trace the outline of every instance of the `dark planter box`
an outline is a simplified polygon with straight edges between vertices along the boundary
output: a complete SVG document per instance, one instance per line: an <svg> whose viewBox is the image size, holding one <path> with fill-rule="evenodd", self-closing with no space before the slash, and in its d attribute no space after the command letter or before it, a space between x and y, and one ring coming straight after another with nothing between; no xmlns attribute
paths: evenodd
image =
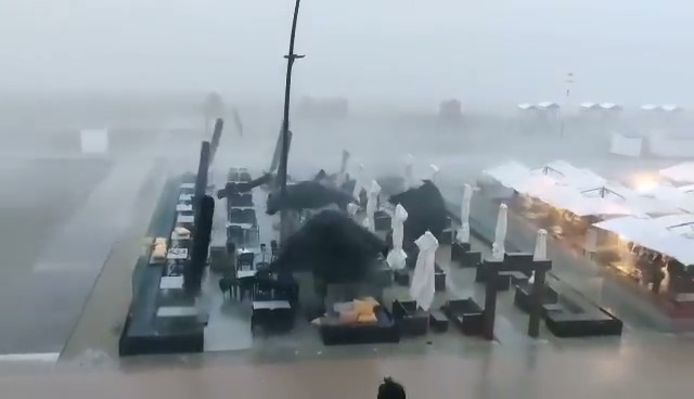
<svg viewBox="0 0 694 399"><path fill-rule="evenodd" d="M394 318L398 324L403 335L423 335L427 333L429 317L428 313L420 309L418 309L415 301L401 301L393 301L392 312Z"/></svg>
<svg viewBox="0 0 694 399"><path fill-rule="evenodd" d="M485 264L481 263L476 266L475 282L481 283L486 281L486 269Z"/></svg>
<svg viewBox="0 0 694 399"><path fill-rule="evenodd" d="M257 327L261 327L266 332L287 332L294 328L294 310L290 308L288 309L253 309L251 320L251 329L253 333Z"/></svg>
<svg viewBox="0 0 694 399"><path fill-rule="evenodd" d="M511 275L507 272L499 272L497 278L497 291L505 291L510 289ZM486 270L486 266L482 263L477 266L476 274L475 279L476 282L484 283L487 281Z"/></svg>
<svg viewBox="0 0 694 399"><path fill-rule="evenodd" d="M418 251L416 247L416 246L411 247L413 248L405 249L405 251L407 255L406 263L406 267L409 269L414 269L418 255Z"/></svg>
<svg viewBox="0 0 694 399"><path fill-rule="evenodd" d="M379 307L376 311L378 321L376 324L362 325L343 325L336 322L328 322L320 326L320 333L322 340L325 345L340 345L355 344L378 343L397 343L400 339L399 329L392 316L385 308Z"/></svg>
<svg viewBox="0 0 694 399"><path fill-rule="evenodd" d="M439 333L444 332L448 330L449 323L448 319L442 311L432 311L429 316L429 322L432 330Z"/></svg>
<svg viewBox="0 0 694 399"><path fill-rule="evenodd" d="M559 337L582 337L586 336L621 335L623 326L622 321L601 307L596 307L583 313L573 313L564 307L553 305L549 305L545 307L546 312L545 319L547 327L553 334Z"/></svg>
<svg viewBox="0 0 694 399"><path fill-rule="evenodd" d="M382 211L376 211L374 215L374 224L376 231L389 231L391 228L391 218L386 212Z"/></svg>
<svg viewBox="0 0 694 399"><path fill-rule="evenodd" d="M515 253L506 253L504 261L506 265L510 266L515 270L519 271L529 276L530 276L533 266L533 253L517 252Z"/></svg>
<svg viewBox="0 0 694 399"><path fill-rule="evenodd" d="M514 304L520 309L527 313L532 309L532 285L526 281L515 285ZM558 293L545 284L544 290L543 305L554 304L558 302Z"/></svg>
<svg viewBox="0 0 694 399"><path fill-rule="evenodd" d="M514 272L507 272L507 273L510 277L511 284L514 285L521 284L528 281L529 280L529 276L522 272L516 271L512 271Z"/></svg>
<svg viewBox="0 0 694 399"><path fill-rule="evenodd" d="M398 270L394 271L394 281L399 285L404 286L408 286L410 281L409 272L406 268L402 270Z"/></svg>
<svg viewBox="0 0 694 399"><path fill-rule="evenodd" d="M482 261L482 257L480 252L476 251L471 251L463 254L458 262L461 267L466 268L477 267Z"/></svg>
<svg viewBox="0 0 694 399"><path fill-rule="evenodd" d="M446 274L437 264L435 267L435 291L438 292L442 292L446 291Z"/></svg>
<svg viewBox="0 0 694 399"><path fill-rule="evenodd" d="M511 283L511 275L508 273L499 273L497 279L497 290L501 292L502 291L507 291L510 289Z"/></svg>
<svg viewBox="0 0 694 399"><path fill-rule="evenodd" d="M470 243L466 243L454 242L451 246L451 260L459 262L462 260L463 255L471 250Z"/></svg>
<svg viewBox="0 0 694 399"><path fill-rule="evenodd" d="M455 230L451 228L447 228L442 231L439 241L440 244L450 245L454 242L455 234Z"/></svg>
<svg viewBox="0 0 694 399"><path fill-rule="evenodd" d="M478 335L482 333L483 327L483 311L477 303L471 298L456 300L452 300L442 307L444 314L448 317L450 321L457 325L462 332L467 335Z"/></svg>

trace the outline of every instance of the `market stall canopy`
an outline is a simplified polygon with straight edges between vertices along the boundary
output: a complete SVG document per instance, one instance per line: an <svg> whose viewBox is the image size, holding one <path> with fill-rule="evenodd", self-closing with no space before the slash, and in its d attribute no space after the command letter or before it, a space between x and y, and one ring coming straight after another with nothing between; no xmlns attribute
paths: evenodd
<svg viewBox="0 0 694 399"><path fill-rule="evenodd" d="M609 182L601 186L582 190L583 195L589 197L599 197L610 201L620 207L624 208L624 215L638 215L642 216L651 215L664 215L681 213L681 209L669 201L664 201L641 193L637 191L618 183L613 182Z"/></svg>
<svg viewBox="0 0 694 399"><path fill-rule="evenodd" d="M516 161L510 161L492 168L483 170L483 174L490 176L504 186L510 187L525 178L530 172L530 168L523 164Z"/></svg>
<svg viewBox="0 0 694 399"><path fill-rule="evenodd" d="M649 249L674 258L685 265L694 265L694 214L677 214L654 218L622 217L604 221L594 224L598 228L618 234L622 239L630 241Z"/></svg>
<svg viewBox="0 0 694 399"><path fill-rule="evenodd" d="M668 112L677 112L682 111L682 108L674 104L665 104L660 107L663 111Z"/></svg>
<svg viewBox="0 0 694 399"><path fill-rule="evenodd" d="M594 102L584 102L580 104L580 108L583 110L594 110L599 108L599 104Z"/></svg>
<svg viewBox="0 0 694 399"><path fill-rule="evenodd" d="M529 170L523 165L513 161L485 171L489 175L493 177L503 185L520 193L540 200L556 208L568 211L578 216L610 216L633 215L639 216L681 213L682 205L669 201L664 201L656 197L645 195L618 183L610 182L588 169L577 167L563 160L555 160L537 169ZM694 210L694 193L689 207Z"/></svg>
<svg viewBox="0 0 694 399"><path fill-rule="evenodd" d="M560 108L559 104L555 102L549 101L545 101L537 103L537 107L544 110L555 109L555 110Z"/></svg>
<svg viewBox="0 0 694 399"><path fill-rule="evenodd" d="M609 102L603 102L599 104L600 108L602 108L604 110L620 111L622 109L621 105L615 103Z"/></svg>
<svg viewBox="0 0 694 399"><path fill-rule="evenodd" d="M659 172L660 175L675 182L682 183L694 183L694 162L683 162L661 170Z"/></svg>
<svg viewBox="0 0 694 399"><path fill-rule="evenodd" d="M579 168L564 160L555 160L544 165L539 169L546 175L551 176L571 186L581 189L587 187L599 186L606 184L607 180L589 169Z"/></svg>
<svg viewBox="0 0 694 399"><path fill-rule="evenodd" d="M665 104L661 105L649 104L644 104L639 108L643 111L648 111L650 112L655 111L668 112L666 113L677 112L682 111L682 107L675 104Z"/></svg>
<svg viewBox="0 0 694 399"><path fill-rule="evenodd" d="M651 210L646 210L649 206L641 206L645 213L653 214L672 214L685 212L690 213L694 213L694 185L686 185L677 187L666 183L662 183L636 190L639 194L638 198L642 204L650 203Z"/></svg>

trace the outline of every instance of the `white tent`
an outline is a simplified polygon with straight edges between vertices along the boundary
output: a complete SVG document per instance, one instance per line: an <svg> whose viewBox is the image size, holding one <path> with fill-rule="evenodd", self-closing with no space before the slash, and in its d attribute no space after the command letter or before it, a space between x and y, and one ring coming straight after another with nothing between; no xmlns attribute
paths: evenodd
<svg viewBox="0 0 694 399"><path fill-rule="evenodd" d="M638 157L641 155L643 148L643 137L630 137L614 132L611 134L610 153L623 156L634 157Z"/></svg>
<svg viewBox="0 0 694 399"><path fill-rule="evenodd" d="M558 103L550 101L542 101L544 102L539 102L537 105L537 107L544 110L555 109L559 109L560 107Z"/></svg>
<svg viewBox="0 0 694 399"><path fill-rule="evenodd" d="M594 224L598 228L618 234L623 239L634 242L639 245L661 253L674 258L686 265L694 264L694 215L688 214L680 214L654 218L646 218L626 217L613 219Z"/></svg>
<svg viewBox="0 0 694 399"><path fill-rule="evenodd" d="M668 112L678 112L682 111L682 108L674 104L665 104L660 107L663 111Z"/></svg>
<svg viewBox="0 0 694 399"><path fill-rule="evenodd" d="M523 111L536 110L537 108L537 106L533 104L527 103L521 103L517 105L517 107L518 109Z"/></svg>
<svg viewBox="0 0 694 399"><path fill-rule="evenodd" d="M599 104L600 108L602 108L603 110L618 111L619 111L623 108L618 104L610 102L604 102Z"/></svg>
<svg viewBox="0 0 694 399"><path fill-rule="evenodd" d="M514 161L510 161L495 167L483 170L483 173L493 178L506 187L510 187L528 175L531 169L521 163Z"/></svg>
<svg viewBox="0 0 694 399"><path fill-rule="evenodd" d="M589 169L576 167L570 163L562 160L556 160L546 164L540 168L544 174L555 177L555 178L575 187L580 188L600 185L606 183L606 179L597 174Z"/></svg>
<svg viewBox="0 0 694 399"><path fill-rule="evenodd" d="M660 175L666 178L676 182L683 183L694 183L694 162L683 162L661 170L659 171Z"/></svg>
<svg viewBox="0 0 694 399"><path fill-rule="evenodd" d="M599 104L598 104L594 102L584 102L580 104L580 108L585 111L595 110L599 108Z"/></svg>
<svg viewBox="0 0 694 399"><path fill-rule="evenodd" d="M537 199L559 209L564 209L578 216L588 216L592 215L611 216L634 215L638 216L680 213L682 209L694 211L694 186L690 187L693 195L687 196L680 192L670 200L666 201L651 194L645 195L620 184L610 182L588 169L576 167L562 159L548 163L537 169L529 170L522 164L511 162L486 170L485 173L493 177L503 185L523 194Z"/></svg>

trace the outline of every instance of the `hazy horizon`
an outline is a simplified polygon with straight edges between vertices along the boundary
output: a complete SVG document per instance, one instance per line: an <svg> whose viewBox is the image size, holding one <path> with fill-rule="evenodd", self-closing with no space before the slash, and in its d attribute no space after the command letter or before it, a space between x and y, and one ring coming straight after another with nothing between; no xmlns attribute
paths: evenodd
<svg viewBox="0 0 694 399"><path fill-rule="evenodd" d="M635 105L646 103L694 104L688 90L683 90L694 67L694 58L684 55L694 41L694 27L689 26L694 6L682 0L615 0L608 2L593 0L542 0L478 2L439 0L424 2L397 2L393 0L347 2L303 0L297 37L297 52L308 55L295 66L295 98L305 95L346 97L358 101L396 102L416 105L435 104L446 98L459 98L465 103L506 103L563 99L567 72L575 73L571 101L610 101ZM215 89L230 97L269 100L281 99L285 65L282 56L286 51L293 1L250 2L213 0L186 1L82 0L0 0L0 90L7 92L203 92Z"/></svg>

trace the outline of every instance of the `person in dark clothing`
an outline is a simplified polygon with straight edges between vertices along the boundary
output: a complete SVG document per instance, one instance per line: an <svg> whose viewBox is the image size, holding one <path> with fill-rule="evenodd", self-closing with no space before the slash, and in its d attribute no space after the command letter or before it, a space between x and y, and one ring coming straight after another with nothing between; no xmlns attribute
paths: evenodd
<svg viewBox="0 0 694 399"><path fill-rule="evenodd" d="M399 383L395 381L392 378L388 377L384 379L384 381L379 387L378 392L377 399L406 399L406 395L404 387Z"/></svg>

